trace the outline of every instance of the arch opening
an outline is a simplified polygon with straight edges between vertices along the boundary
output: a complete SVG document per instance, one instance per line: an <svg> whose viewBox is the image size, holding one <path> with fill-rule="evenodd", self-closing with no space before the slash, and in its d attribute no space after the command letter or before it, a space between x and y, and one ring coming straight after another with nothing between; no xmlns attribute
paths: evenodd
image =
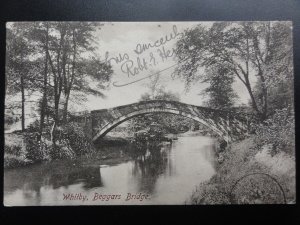
<svg viewBox="0 0 300 225"><path fill-rule="evenodd" d="M208 123L203 119L199 117L176 109L162 108L147 108L149 109L138 110L128 114L120 117L111 123L109 123L102 127L100 131L97 133L93 139L93 143L94 142L103 137L113 129L124 122L140 115L150 114L155 113L166 113L173 114L185 117L193 120L203 125L211 130L227 142L228 138L224 134L223 132L213 125Z"/></svg>

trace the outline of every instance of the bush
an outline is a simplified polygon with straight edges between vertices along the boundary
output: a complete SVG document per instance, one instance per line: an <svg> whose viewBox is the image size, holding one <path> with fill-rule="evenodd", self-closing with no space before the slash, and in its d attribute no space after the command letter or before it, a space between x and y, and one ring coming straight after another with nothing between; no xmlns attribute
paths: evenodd
<svg viewBox="0 0 300 225"><path fill-rule="evenodd" d="M17 156L21 156L22 154L22 146L13 146L15 145L11 146L5 145L4 150L5 148L5 153Z"/></svg>
<svg viewBox="0 0 300 225"><path fill-rule="evenodd" d="M199 185L193 193L191 197L187 200L186 204L197 204L195 205L204 204L230 204L230 201L228 193L227 193L222 185L210 183L209 181L203 183Z"/></svg>
<svg viewBox="0 0 300 225"><path fill-rule="evenodd" d="M15 134L13 135L6 135L5 140L5 154L10 156L5 163L8 167L19 166L26 165L22 161L22 159L31 162L39 162L47 160L64 158L70 159L89 153L93 150L92 143L91 139L88 136L83 128L77 124L72 122L62 126L57 127L55 131L56 143L55 149L51 140L50 139L51 135L50 134L51 130L50 126L46 127L40 140L39 139L39 133L38 124L37 122L30 125L27 130L20 135Z"/></svg>
<svg viewBox="0 0 300 225"><path fill-rule="evenodd" d="M44 152L45 147L44 147L43 143L38 142L38 133L34 132L35 133L28 133L24 134L26 145L26 158L33 161L38 162L44 160L46 153L47 152Z"/></svg>
<svg viewBox="0 0 300 225"><path fill-rule="evenodd" d="M255 140L258 146L260 147L264 145L272 145L271 152L272 156L280 151L284 151L292 155L294 154L295 138L294 118L294 114L290 112L287 108L281 110L277 110L275 114L270 118L263 123L265 124L261 124L256 127L256 136Z"/></svg>
<svg viewBox="0 0 300 225"><path fill-rule="evenodd" d="M22 166L27 165L33 162L28 160L27 160L21 157L9 154L5 154L4 157L4 168L13 168Z"/></svg>
<svg viewBox="0 0 300 225"><path fill-rule="evenodd" d="M251 137L242 141L231 143L228 147L226 151L222 152L224 159L222 163L216 165L217 173L209 180L203 183L196 189L188 200L187 204L226 204L231 203L235 204L270 203L283 203L282 194L277 185L267 176L260 176L259 174L268 174L276 179L283 188L286 196L287 202L293 201L295 197L295 174L292 166L285 169L286 165L282 170L274 170L272 166L275 162L283 162L280 156L281 154L271 157L272 161L271 164L267 164L262 161L258 161L259 155L261 149L256 147L255 139ZM247 179L240 179L243 177L250 174L258 174L253 176L246 177ZM235 183L240 180L238 184L234 189ZM291 158L290 160L284 162L293 162ZM232 202L231 196L235 197ZM274 158L280 159L279 161Z"/></svg>
<svg viewBox="0 0 300 225"><path fill-rule="evenodd" d="M5 149L5 154L9 154L17 156L19 156L23 157L25 154L25 150L24 139L23 135L21 135L10 133L12 134L5 134L5 146L4 151Z"/></svg>
<svg viewBox="0 0 300 225"><path fill-rule="evenodd" d="M60 142L62 149L59 150L66 151L67 155L71 156L73 151L74 155L80 156L90 152L92 149L92 142L91 140L87 135L83 128L77 124L72 122L70 122L59 129L58 136L58 141Z"/></svg>

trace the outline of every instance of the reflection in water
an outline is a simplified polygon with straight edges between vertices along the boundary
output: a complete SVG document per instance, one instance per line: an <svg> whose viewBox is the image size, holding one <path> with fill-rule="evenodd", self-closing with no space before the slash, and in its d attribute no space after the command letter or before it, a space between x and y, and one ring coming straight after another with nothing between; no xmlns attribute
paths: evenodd
<svg viewBox="0 0 300 225"><path fill-rule="evenodd" d="M36 199L37 200L41 199L42 192L46 190L52 190L60 188L66 188L71 185L76 185L80 184L86 190L97 187L103 187L100 170L100 166L83 166L77 165L73 163L68 162L64 165L57 165L58 162L52 162L55 164L47 163L43 164L30 166L23 168L9 170L5 172L5 176L4 189L9 191L6 193L17 193L22 189L22 195L17 197L32 200Z"/></svg>
<svg viewBox="0 0 300 225"><path fill-rule="evenodd" d="M107 204L182 204L200 182L208 179L215 173L214 166L213 139L206 137L197 136L195 137L181 137L176 141L171 144L161 146L157 145L147 146L137 151L132 150L133 153L131 161L111 166L107 166L101 165L100 161L91 163L84 161L55 161L21 168L6 170L4 176L4 201L5 205L54 205ZM63 200L63 195L69 193L80 193L87 196L90 199L86 202L80 201ZM142 201L125 201L127 193L137 194L140 193L150 194L151 199ZM121 195L122 199L107 201L92 201L95 193L106 195ZM116 150L121 150L125 147L118 146Z"/></svg>
<svg viewBox="0 0 300 225"><path fill-rule="evenodd" d="M157 179L162 174L166 171L167 166L171 167L171 163L168 159L168 153L171 149L170 145L161 147L157 145L146 148L139 153L138 153L133 157L134 161L133 171L132 173L138 180L138 192L145 192L150 194L154 194L153 193Z"/></svg>
<svg viewBox="0 0 300 225"><path fill-rule="evenodd" d="M37 165L27 168L23 168L22 177L18 174L20 169L9 170L9 171L5 173L5 188L13 191L21 187L25 190L31 190L39 193L41 186L50 186L55 189L62 187L66 187L69 185L85 182L83 187L87 189L97 187L103 186L101 179L100 166L96 167L92 166L79 167L75 168L75 165L71 167L65 167L65 170L59 171L51 171L47 166L41 169L41 173L32 173L32 170L35 170L37 166L42 166L41 165Z"/></svg>

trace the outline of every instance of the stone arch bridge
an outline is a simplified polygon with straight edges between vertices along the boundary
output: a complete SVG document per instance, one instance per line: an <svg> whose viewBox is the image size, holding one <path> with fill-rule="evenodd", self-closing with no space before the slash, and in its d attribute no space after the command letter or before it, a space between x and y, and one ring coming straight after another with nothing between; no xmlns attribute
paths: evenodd
<svg viewBox="0 0 300 225"><path fill-rule="evenodd" d="M124 105L107 109L96 110L89 112L79 114L70 118L70 121L74 120L84 126L94 142L102 138L114 128L125 121L142 114L161 113L170 113L183 116L194 120L208 127L227 142L236 139L241 135L246 136L250 128L250 116L243 113L219 110L172 101L160 100L153 100L149 101L142 101L132 104Z"/></svg>

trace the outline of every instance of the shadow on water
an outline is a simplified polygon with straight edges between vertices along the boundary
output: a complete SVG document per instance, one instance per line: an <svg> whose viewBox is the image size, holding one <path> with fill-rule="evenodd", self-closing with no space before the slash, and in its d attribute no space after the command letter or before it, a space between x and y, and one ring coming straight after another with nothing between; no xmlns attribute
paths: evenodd
<svg viewBox="0 0 300 225"><path fill-rule="evenodd" d="M8 170L5 174L4 191L12 192L18 189L34 191L37 194L39 194L41 187L48 187L54 189L62 187L68 187L69 185L78 184L82 183L84 188L87 189L104 186L101 179L100 166L97 167L93 166L85 166L79 165L71 161L57 161L53 162L33 165L28 167Z"/></svg>
<svg viewBox="0 0 300 225"><path fill-rule="evenodd" d="M152 194L155 188L157 180L160 175L164 174L167 168L171 166L171 162L169 159L168 155L171 149L170 145L161 146L157 143L151 143L150 145L144 146L135 152L133 156L134 162L132 173L133 177L138 177L138 191L142 192L146 192Z"/></svg>

